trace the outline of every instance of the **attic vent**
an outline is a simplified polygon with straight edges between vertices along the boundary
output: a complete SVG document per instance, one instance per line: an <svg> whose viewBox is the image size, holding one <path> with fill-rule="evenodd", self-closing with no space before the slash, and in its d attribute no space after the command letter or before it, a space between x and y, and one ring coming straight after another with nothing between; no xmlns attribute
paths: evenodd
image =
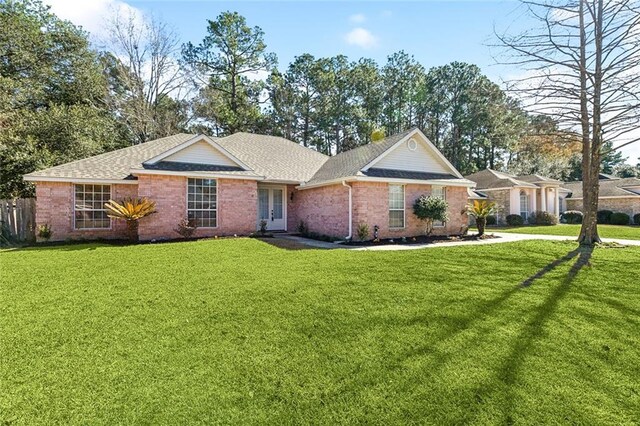
<svg viewBox="0 0 640 426"><path fill-rule="evenodd" d="M415 139L413 138L412 138L407 141L407 146L409 150L414 151L417 149L417 143Z"/></svg>

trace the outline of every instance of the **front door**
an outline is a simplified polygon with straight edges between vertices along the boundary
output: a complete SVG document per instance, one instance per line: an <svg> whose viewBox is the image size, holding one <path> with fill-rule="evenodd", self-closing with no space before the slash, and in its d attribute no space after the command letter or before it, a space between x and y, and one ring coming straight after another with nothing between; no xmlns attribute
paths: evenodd
<svg viewBox="0 0 640 426"><path fill-rule="evenodd" d="M260 223L263 219L267 224L267 229L273 231L286 229L285 222L285 191L283 187L258 187L258 218L257 229L260 229Z"/></svg>

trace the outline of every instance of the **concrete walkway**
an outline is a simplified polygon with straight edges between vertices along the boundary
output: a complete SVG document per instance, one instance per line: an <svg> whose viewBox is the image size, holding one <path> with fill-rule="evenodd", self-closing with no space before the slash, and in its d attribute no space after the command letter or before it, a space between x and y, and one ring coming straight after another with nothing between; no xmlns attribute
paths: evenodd
<svg viewBox="0 0 640 426"><path fill-rule="evenodd" d="M342 244L319 241L292 235L282 234L276 235L275 238L284 240L313 248L328 249L342 249L358 251L385 251L412 250L430 248L472 245L479 245L503 243L515 242L529 240L571 241L575 241L577 237L569 236L541 235L535 234L502 233L497 232L486 233L499 237L490 239L473 241L455 241L443 243L422 244L363 246L346 246ZM640 240L631 240L603 238L603 242L611 242L631 246L640 246Z"/></svg>

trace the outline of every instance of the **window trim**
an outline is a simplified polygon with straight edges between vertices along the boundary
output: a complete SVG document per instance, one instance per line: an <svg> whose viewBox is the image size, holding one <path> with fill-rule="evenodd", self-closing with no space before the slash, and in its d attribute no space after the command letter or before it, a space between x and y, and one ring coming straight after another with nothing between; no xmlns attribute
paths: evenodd
<svg viewBox="0 0 640 426"><path fill-rule="evenodd" d="M525 190L521 190L519 194L519 214L524 220L528 220L529 215L530 203L530 196ZM526 210L524 211L523 212L522 207L523 195L526 201Z"/></svg>
<svg viewBox="0 0 640 426"><path fill-rule="evenodd" d="M388 209L388 213L389 219L388 226L390 230L401 230L406 229L406 194L405 185L401 184L389 183L388 186L388 193L387 197ZM403 200L402 209L392 209L389 203L390 189L392 186L401 187L402 189ZM403 227L392 227L390 223L391 217L389 213L392 211L403 211Z"/></svg>
<svg viewBox="0 0 640 426"><path fill-rule="evenodd" d="M216 226L212 227L207 225L207 227L201 226L196 227L199 229L215 229L219 228L218 202L218 193L219 183L217 178L195 177L188 177L185 182L185 213L188 221L189 215L189 179L198 180L211 180L215 181L216 195L216 208L213 210L191 209L194 211L215 211L215 218Z"/></svg>
<svg viewBox="0 0 640 426"><path fill-rule="evenodd" d="M442 185L432 185L431 189L431 193L433 196L433 189L434 187L441 188L442 190L442 200L443 198L446 202L446 191L447 187ZM434 222L433 225L434 228L445 228L447 224L447 222L443 221L441 222Z"/></svg>
<svg viewBox="0 0 640 426"><path fill-rule="evenodd" d="M109 227L89 228L77 228L76 221L76 186L81 185L84 187L87 185L92 185L109 186L109 200L114 199L113 195L114 189L112 184L90 183L79 183L75 182L72 184L73 196L72 207L73 227L73 231L108 231L113 229L113 219L109 217ZM98 210L93 209L89 210L78 210L81 211L106 211L106 209Z"/></svg>

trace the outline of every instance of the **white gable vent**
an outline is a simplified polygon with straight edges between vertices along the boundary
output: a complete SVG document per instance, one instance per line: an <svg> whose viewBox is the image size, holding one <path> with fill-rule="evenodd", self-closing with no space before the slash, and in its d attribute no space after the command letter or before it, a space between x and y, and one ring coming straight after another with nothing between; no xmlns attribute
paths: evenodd
<svg viewBox="0 0 640 426"><path fill-rule="evenodd" d="M414 138L410 138L407 142L407 146L409 150L414 151L417 149L417 142Z"/></svg>

